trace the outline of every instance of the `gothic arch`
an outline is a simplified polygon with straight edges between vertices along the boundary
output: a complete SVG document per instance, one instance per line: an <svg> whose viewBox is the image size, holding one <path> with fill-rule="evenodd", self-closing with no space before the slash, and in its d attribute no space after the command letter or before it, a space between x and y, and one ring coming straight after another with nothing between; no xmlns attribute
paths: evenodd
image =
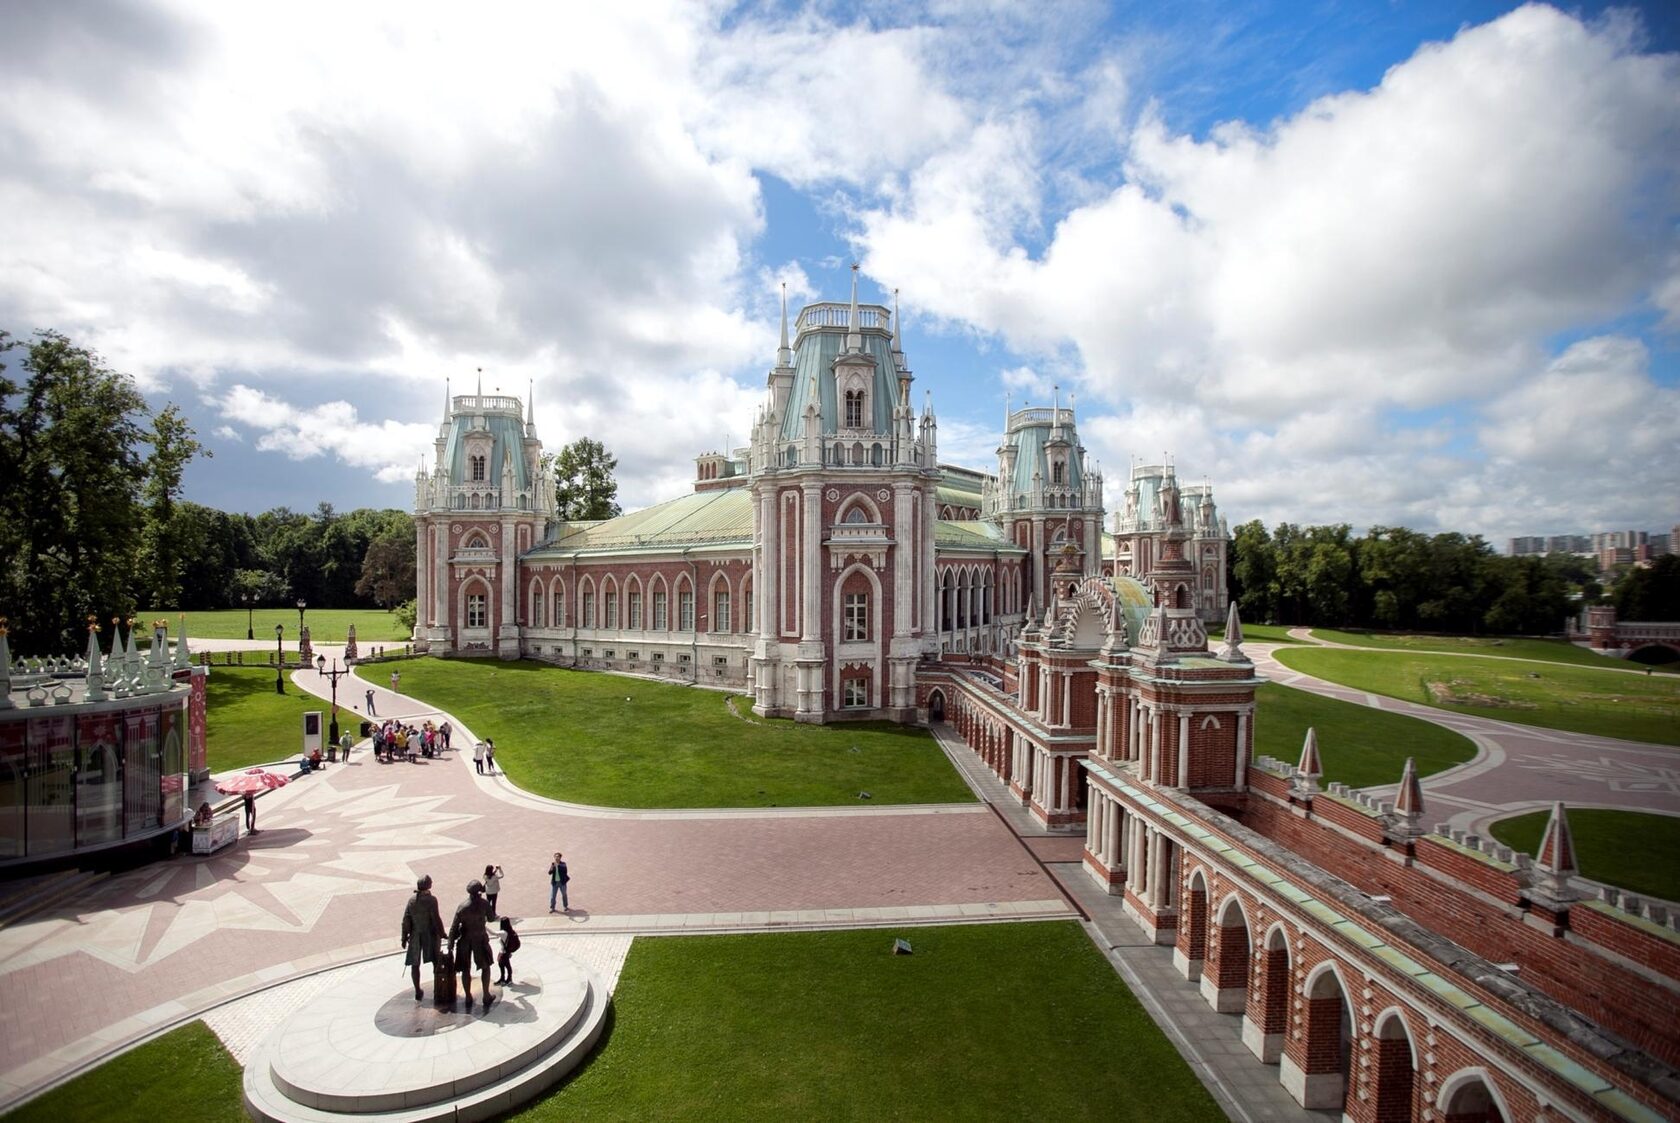
<svg viewBox="0 0 1680 1123"><path fill-rule="evenodd" d="M876 524L882 523L883 519L879 508L866 493L859 491L848 495L843 501L836 520L843 523L851 520L850 516L854 510L861 509L867 517L859 521Z"/></svg>
<svg viewBox="0 0 1680 1123"><path fill-rule="evenodd" d="M548 626L547 608L544 584L540 576L533 575L528 585L526 619L527 627L542 628Z"/></svg>
<svg viewBox="0 0 1680 1123"><path fill-rule="evenodd" d="M648 581L648 596L649 630L655 629L658 625L654 615L654 602L656 597L662 593L666 595L666 609L663 630L670 631L673 625L674 600L667 582L662 574L655 572Z"/></svg>
<svg viewBox="0 0 1680 1123"><path fill-rule="evenodd" d="M1378 1014L1373 1023L1373 1033L1380 1040L1404 1040L1408 1048L1408 1055L1411 1064L1415 1069L1417 1061L1415 1038L1404 1012L1397 1004L1388 1007Z"/></svg>
<svg viewBox="0 0 1680 1123"><path fill-rule="evenodd" d="M621 608L618 597L619 587L616 577L609 573L603 576L600 587L599 603L597 604L598 626L606 629L617 630L620 626L619 616Z"/></svg>
<svg viewBox="0 0 1680 1123"><path fill-rule="evenodd" d="M1515 1119L1487 1070L1480 1066L1472 1066L1455 1072L1443 1082L1435 1105L1443 1116L1467 1123L1513 1123Z"/></svg>
<svg viewBox="0 0 1680 1123"><path fill-rule="evenodd" d="M945 696L943 690L936 688L929 694L928 706L930 721L935 722L943 722L946 718L947 709Z"/></svg>
<svg viewBox="0 0 1680 1123"><path fill-rule="evenodd" d="M555 627L565 627L565 603L566 599L565 584L563 576L557 575L550 581L550 606L551 618Z"/></svg>
<svg viewBox="0 0 1680 1123"><path fill-rule="evenodd" d="M645 631L648 606L645 602L638 605L635 614L635 618L631 620L631 596L642 594L642 583L639 575L632 573L624 579L623 590L625 600L623 610L625 617L625 626L628 630Z"/></svg>
<svg viewBox="0 0 1680 1123"><path fill-rule="evenodd" d="M599 626L599 607L596 585L592 575L583 575L578 584L578 601L579 615L578 626L593 629Z"/></svg>
<svg viewBox="0 0 1680 1123"><path fill-rule="evenodd" d="M730 633L736 630L733 625L736 608L734 602L732 585L725 571L719 569L713 576L708 585L706 603L708 615L708 631L714 633ZM716 598L721 586L721 590L729 599L725 606L726 619L720 621L716 619L718 603Z"/></svg>
<svg viewBox="0 0 1680 1123"><path fill-rule="evenodd" d="M485 622L482 628L473 628L474 631L489 631L494 627L496 604L493 587L483 576L475 574L463 581L459 589L456 602L456 627L463 630L468 628L467 606L469 595L481 592L485 598Z"/></svg>
<svg viewBox="0 0 1680 1123"><path fill-rule="evenodd" d="M464 537L461 544L461 549L490 549L489 541L482 530L472 529Z"/></svg>

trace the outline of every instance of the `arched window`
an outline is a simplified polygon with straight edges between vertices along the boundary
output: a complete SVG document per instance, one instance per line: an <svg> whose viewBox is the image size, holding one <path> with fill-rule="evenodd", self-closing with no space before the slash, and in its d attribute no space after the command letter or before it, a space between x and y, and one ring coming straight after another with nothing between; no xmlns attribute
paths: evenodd
<svg viewBox="0 0 1680 1123"><path fill-rule="evenodd" d="M731 617L730 592L726 586L720 586L714 589L711 624L710 631L716 633L725 633L731 631Z"/></svg>
<svg viewBox="0 0 1680 1123"><path fill-rule="evenodd" d="M470 468L470 478L472 482L483 482L485 478L485 456L473 456L469 458Z"/></svg>
<svg viewBox="0 0 1680 1123"><path fill-rule="evenodd" d="M1060 485L1064 483L1064 473L1065 467L1064 463L1058 460L1052 464L1052 483L1056 485Z"/></svg>
<svg viewBox="0 0 1680 1123"><path fill-rule="evenodd" d="M845 426L849 428L863 428L864 396L863 391L853 390L846 392L844 396L845 418Z"/></svg>
<svg viewBox="0 0 1680 1123"><path fill-rule="evenodd" d="M847 524L865 524L869 522L869 514L860 503L851 507L845 514L843 522Z"/></svg>
<svg viewBox="0 0 1680 1123"><path fill-rule="evenodd" d="M869 597L867 592L848 592L843 597L843 640L848 642L865 641L869 640Z"/></svg>
<svg viewBox="0 0 1680 1123"><path fill-rule="evenodd" d="M640 585L636 578L632 577L627 584L627 613L625 627L638 630L644 628L642 597Z"/></svg>

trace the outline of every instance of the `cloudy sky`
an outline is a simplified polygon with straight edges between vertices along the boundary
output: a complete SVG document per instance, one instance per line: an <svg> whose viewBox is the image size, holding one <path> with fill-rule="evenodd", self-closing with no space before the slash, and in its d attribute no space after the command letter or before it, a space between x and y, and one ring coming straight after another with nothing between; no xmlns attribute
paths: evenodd
<svg viewBox="0 0 1680 1123"><path fill-rule="evenodd" d="M1076 395L1084 442L1105 470L1113 508L1132 460L1171 453L1186 478L1211 477L1227 517L1514 534L1666 527L1680 520L1680 29L1671 9L1431 2L1094 4L930 0L922 4L506 4L469 16L460 4L138 4L15 0L0 6L0 40L13 44L0 85L0 329L60 329L136 377L154 402L177 401L216 455L188 475L189 498L229 509L407 504L451 384L534 395L546 445L594 435L616 453L627 508L685 491L695 453L742 442L777 342L777 299L845 299L849 263L860 262L866 300L900 291L915 387L933 391L945 459L989 467L1005 405Z"/></svg>

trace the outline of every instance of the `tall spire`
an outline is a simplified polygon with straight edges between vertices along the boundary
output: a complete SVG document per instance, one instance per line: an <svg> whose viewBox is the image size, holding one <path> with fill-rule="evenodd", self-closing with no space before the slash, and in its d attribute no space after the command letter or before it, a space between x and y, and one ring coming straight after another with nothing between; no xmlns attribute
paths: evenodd
<svg viewBox="0 0 1680 1123"><path fill-rule="evenodd" d="M1238 611L1237 600L1231 600L1229 607L1225 631L1225 642L1217 657L1225 662L1244 662L1248 659L1241 649L1243 637Z"/></svg>
<svg viewBox="0 0 1680 1123"><path fill-rule="evenodd" d="M903 353L903 337L899 306L899 291L896 287L893 292L894 299L891 343L891 351Z"/></svg>
<svg viewBox="0 0 1680 1123"><path fill-rule="evenodd" d="M452 401L450 391L450 381L446 375L445 400L444 419L447 420L451 417Z"/></svg>
<svg viewBox="0 0 1680 1123"><path fill-rule="evenodd" d="M852 273L851 293L846 348L847 352L857 352L862 350L861 329L861 320L858 302L858 283L859 265L854 262L851 267Z"/></svg>
<svg viewBox="0 0 1680 1123"><path fill-rule="evenodd" d="M777 357L777 366L783 368L791 367L793 363L793 357L789 341L788 311L787 302L787 286L784 281L781 286L781 320L780 339Z"/></svg>

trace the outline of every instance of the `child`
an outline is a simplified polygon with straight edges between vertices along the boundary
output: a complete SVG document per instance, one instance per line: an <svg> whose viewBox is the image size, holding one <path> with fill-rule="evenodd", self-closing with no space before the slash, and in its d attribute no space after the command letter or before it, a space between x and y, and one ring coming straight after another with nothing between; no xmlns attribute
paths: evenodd
<svg viewBox="0 0 1680 1123"><path fill-rule="evenodd" d="M497 960L500 971L498 982L502 985L508 985L512 983L511 963L513 954L517 951L521 943L520 938L514 929L512 919L503 916L500 921L502 947Z"/></svg>

